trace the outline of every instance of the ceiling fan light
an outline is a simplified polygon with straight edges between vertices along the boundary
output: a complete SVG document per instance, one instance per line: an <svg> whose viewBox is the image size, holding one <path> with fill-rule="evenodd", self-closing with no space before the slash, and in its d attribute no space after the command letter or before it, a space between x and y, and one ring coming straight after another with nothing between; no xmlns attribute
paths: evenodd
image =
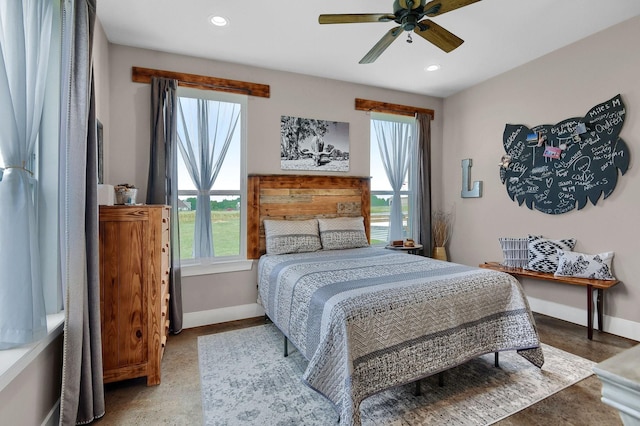
<svg viewBox="0 0 640 426"><path fill-rule="evenodd" d="M221 26L226 26L229 24L229 20L227 18L220 16L214 15L209 17L209 20L213 25L223 27Z"/></svg>
<svg viewBox="0 0 640 426"><path fill-rule="evenodd" d="M440 69L440 65L436 64L433 64L426 67L425 66L425 71L430 72L436 71Z"/></svg>

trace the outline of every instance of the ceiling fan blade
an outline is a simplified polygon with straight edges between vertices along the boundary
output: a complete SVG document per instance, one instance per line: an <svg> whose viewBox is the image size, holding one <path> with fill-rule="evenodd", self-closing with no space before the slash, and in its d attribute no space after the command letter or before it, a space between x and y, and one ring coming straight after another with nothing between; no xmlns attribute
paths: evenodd
<svg viewBox="0 0 640 426"><path fill-rule="evenodd" d="M472 4L481 0L433 0L424 6L425 15L432 17Z"/></svg>
<svg viewBox="0 0 640 426"><path fill-rule="evenodd" d="M414 32L441 49L446 52L450 52L460 46L465 41L428 19L419 22L418 26L414 30Z"/></svg>
<svg viewBox="0 0 640 426"><path fill-rule="evenodd" d="M379 22L386 22L394 20L396 17L392 14L324 14L319 16L319 24L324 24L356 23Z"/></svg>
<svg viewBox="0 0 640 426"><path fill-rule="evenodd" d="M403 33L403 29L399 26L398 26L388 31L359 62L361 64L373 63L400 34Z"/></svg>

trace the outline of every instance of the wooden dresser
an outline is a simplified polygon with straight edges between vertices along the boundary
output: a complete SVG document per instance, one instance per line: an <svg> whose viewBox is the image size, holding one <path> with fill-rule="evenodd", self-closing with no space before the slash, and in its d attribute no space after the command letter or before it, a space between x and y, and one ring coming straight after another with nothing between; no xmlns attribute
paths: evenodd
<svg viewBox="0 0 640 426"><path fill-rule="evenodd" d="M169 294L168 287L170 263L169 229L170 223L169 207L161 205L143 205L139 206L100 206L99 226L100 254L100 297L104 383L146 376L147 385L158 385L161 379L161 362L169 328L168 309Z"/></svg>

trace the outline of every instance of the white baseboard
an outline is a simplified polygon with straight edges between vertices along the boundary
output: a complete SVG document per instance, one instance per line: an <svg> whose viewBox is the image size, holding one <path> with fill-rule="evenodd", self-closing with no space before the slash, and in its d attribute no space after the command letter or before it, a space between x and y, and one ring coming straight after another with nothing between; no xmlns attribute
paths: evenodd
<svg viewBox="0 0 640 426"><path fill-rule="evenodd" d="M60 399L58 399L55 404L51 409L48 414L43 421L41 426L54 426L59 424L60 414Z"/></svg>
<svg viewBox="0 0 640 426"><path fill-rule="evenodd" d="M586 310L540 299L527 297L532 311L577 324L587 327L587 314ZM640 323L615 317L604 315L603 322L603 331L640 342ZM597 327L597 319L594 312L594 327Z"/></svg>
<svg viewBox="0 0 640 426"><path fill-rule="evenodd" d="M184 313L183 318L183 328L190 328L226 322L249 318L259 317L264 315L264 309L257 303L242 305L203 311Z"/></svg>

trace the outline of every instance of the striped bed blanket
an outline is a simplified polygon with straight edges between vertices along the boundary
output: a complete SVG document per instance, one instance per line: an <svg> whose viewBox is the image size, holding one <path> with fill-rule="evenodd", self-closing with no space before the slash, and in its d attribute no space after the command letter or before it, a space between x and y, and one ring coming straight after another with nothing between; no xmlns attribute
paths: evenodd
<svg viewBox="0 0 640 426"><path fill-rule="evenodd" d="M305 383L329 399L340 415L341 424L360 425L360 403L367 397L388 388L411 382L447 369L486 353L508 350L515 350L540 368L544 360L533 318L519 282L508 274L372 247L262 256L258 266L259 297L267 315L309 362L303 377Z"/></svg>

